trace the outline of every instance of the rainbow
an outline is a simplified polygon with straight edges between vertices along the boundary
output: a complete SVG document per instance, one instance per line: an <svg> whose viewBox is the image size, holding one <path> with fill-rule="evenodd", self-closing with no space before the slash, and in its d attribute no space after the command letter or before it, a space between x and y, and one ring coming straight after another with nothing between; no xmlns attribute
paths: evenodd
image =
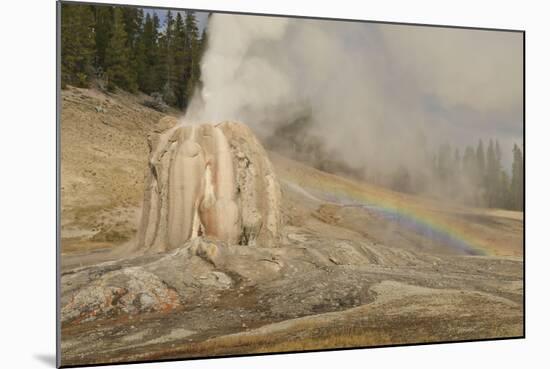
<svg viewBox="0 0 550 369"><path fill-rule="evenodd" d="M363 186L342 178L323 173L323 177L309 180L302 177L297 181L295 177L291 182L300 182L299 186L313 197L322 201L337 204L341 206L358 207L366 209L400 225L420 235L449 246L463 254L470 255L494 255L493 249L487 240L482 237L478 232L473 231L471 226L455 217L451 218L440 211L440 205L425 199L421 201L414 197L367 185Z"/></svg>

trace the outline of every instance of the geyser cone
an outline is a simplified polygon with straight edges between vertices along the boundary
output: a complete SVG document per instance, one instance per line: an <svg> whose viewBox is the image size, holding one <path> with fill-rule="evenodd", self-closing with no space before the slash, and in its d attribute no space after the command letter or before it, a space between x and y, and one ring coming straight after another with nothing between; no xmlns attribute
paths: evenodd
<svg viewBox="0 0 550 369"><path fill-rule="evenodd" d="M185 127L177 126L160 135L152 135L149 139L151 154L141 221L136 248L145 252L160 252L180 247L190 239L202 236L213 238L232 244L267 246L274 246L278 240L280 224L280 189L271 164L263 148L248 127L240 123L225 122L217 125L205 124Z"/></svg>

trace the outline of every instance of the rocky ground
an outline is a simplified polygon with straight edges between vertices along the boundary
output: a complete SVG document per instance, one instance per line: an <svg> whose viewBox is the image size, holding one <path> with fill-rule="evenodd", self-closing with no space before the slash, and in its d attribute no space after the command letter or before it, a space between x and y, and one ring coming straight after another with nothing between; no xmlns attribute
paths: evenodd
<svg viewBox="0 0 550 369"><path fill-rule="evenodd" d="M281 186L283 224L280 243L276 247L242 246L199 237L166 252L154 254L124 254L135 238L148 158L147 134L168 128L157 125L163 114L142 106L131 96L108 96L95 91L72 89L63 93L62 126L62 338L61 342L62 364L66 365L282 351L521 336L523 332L523 291L522 216L518 213L447 208L440 210L494 241L495 256L471 255L408 229L403 229L368 208L351 207L324 200L309 190L308 181L331 182L339 179L274 154L270 155Z"/></svg>

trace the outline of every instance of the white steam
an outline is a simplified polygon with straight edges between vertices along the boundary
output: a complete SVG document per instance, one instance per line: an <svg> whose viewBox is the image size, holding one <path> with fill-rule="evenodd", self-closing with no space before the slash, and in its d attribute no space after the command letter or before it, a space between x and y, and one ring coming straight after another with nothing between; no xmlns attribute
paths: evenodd
<svg viewBox="0 0 550 369"><path fill-rule="evenodd" d="M497 117L522 108L509 105L509 101L522 101L516 97L517 75L521 76L521 67L507 43L506 38L495 32L446 30L438 37L440 30L432 28L418 31L419 27L382 26L373 24L254 16L214 14L208 24L208 47L201 66L202 90L195 95L184 118L188 122L216 122L226 120L240 121L248 125L264 140L308 111L311 119L309 134L322 140L325 150L352 166L365 168L368 177L383 175L403 164L414 171L426 170L426 146L440 144L452 136L464 141L450 143L459 146L474 142L492 129L484 128L461 137L454 121L439 113L443 110L466 106L466 111L482 109L483 116L490 116L501 104L499 99L505 90L505 112L496 111ZM436 104L438 111L426 108L426 101ZM476 65L481 66L482 77L476 74ZM476 94L482 94L484 98L476 99ZM468 69L461 67L466 62Z"/></svg>

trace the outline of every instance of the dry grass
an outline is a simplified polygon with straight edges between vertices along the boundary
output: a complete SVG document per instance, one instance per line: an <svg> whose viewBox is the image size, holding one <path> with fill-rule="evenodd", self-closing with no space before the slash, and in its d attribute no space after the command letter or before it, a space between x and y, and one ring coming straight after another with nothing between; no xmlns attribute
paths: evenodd
<svg viewBox="0 0 550 369"><path fill-rule="evenodd" d="M395 339L388 334L381 331L371 330L367 332L359 328L339 328L329 329L323 328L307 329L306 326L314 326L314 323L305 322L284 332L261 334L248 334L230 335L195 343L187 343L182 346L167 350L158 351L152 354L147 354L145 360L151 360L172 357L197 357L276 352L288 352L327 349L376 346L396 343Z"/></svg>
<svg viewBox="0 0 550 369"><path fill-rule="evenodd" d="M84 252L82 251L91 252L97 250L108 249L112 249L112 244L108 242L98 242L83 240L80 238L63 238L61 241L61 252L63 253Z"/></svg>
<svg viewBox="0 0 550 369"><path fill-rule="evenodd" d="M159 120L167 115L140 105L141 97L122 93L108 94L92 89L81 89L70 87L62 91L61 130L61 215L63 246L63 253L85 252L105 248L113 248L122 244L134 236L137 223L135 217L136 209L140 209L143 200L144 176L147 166L149 150L146 138L150 132L160 129Z"/></svg>
<svg viewBox="0 0 550 369"><path fill-rule="evenodd" d="M286 352L341 348L364 347L391 344L396 343L390 339L389 335L379 332L374 333L356 332L352 330L347 332L336 333L322 337L318 337L298 338L294 340L267 345L256 348L252 352L256 353L275 352Z"/></svg>

